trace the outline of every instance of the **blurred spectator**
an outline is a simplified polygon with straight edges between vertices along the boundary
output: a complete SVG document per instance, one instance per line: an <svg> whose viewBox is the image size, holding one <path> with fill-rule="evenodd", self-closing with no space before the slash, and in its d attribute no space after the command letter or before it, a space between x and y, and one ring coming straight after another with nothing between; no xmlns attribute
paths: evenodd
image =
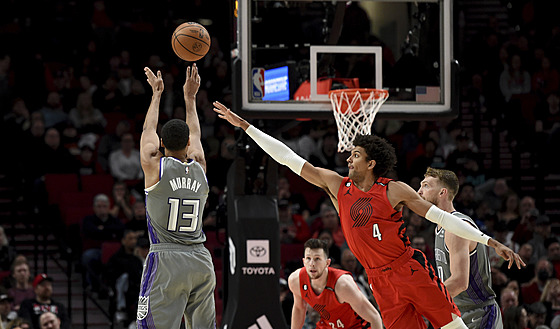
<svg viewBox="0 0 560 329"><path fill-rule="evenodd" d="M132 119L139 113L143 113L145 107L150 101L150 96L146 94L144 87L141 81L134 79L133 78L131 86L130 94L124 97L123 102L123 113L127 114L128 117Z"/></svg>
<svg viewBox="0 0 560 329"><path fill-rule="evenodd" d="M522 61L520 56L516 54L511 56L510 65L502 73L500 77L500 89L504 98L506 102L509 102L513 95L526 94L530 92L531 88L531 78L529 74L522 66Z"/></svg>
<svg viewBox="0 0 560 329"><path fill-rule="evenodd" d="M516 242L521 244L522 243L526 243L532 239L536 220L539 216L539 212L536 208L532 208L526 212L522 215L520 224L516 228L513 235L512 239Z"/></svg>
<svg viewBox="0 0 560 329"><path fill-rule="evenodd" d="M513 307L517 307L519 304L518 296L518 292L516 292L512 289L510 288L503 288L500 294L500 303L501 309L503 313L508 309Z"/></svg>
<svg viewBox="0 0 560 329"><path fill-rule="evenodd" d="M61 328L65 329L69 329L71 326L66 307L52 299L53 290L52 287L52 283L53 279L44 273L37 275L33 281L33 286L35 291L36 297L32 299L27 299L22 302L17 316L30 320L32 324L32 328L40 328L39 319L40 315L47 312L51 312L57 315L61 321Z"/></svg>
<svg viewBox="0 0 560 329"><path fill-rule="evenodd" d="M302 243L308 240L311 235L310 230L308 225L301 215L292 213L292 209L290 203L287 199L282 199L278 201L278 209L280 229L280 239L281 243Z"/></svg>
<svg viewBox="0 0 560 329"><path fill-rule="evenodd" d="M135 232L139 238L141 237L148 238L148 233L146 217L146 211L144 201L138 199L132 206L133 215L131 220L125 223L125 230L130 230Z"/></svg>
<svg viewBox="0 0 560 329"><path fill-rule="evenodd" d="M76 107L70 110L69 114L69 118L74 127L78 129L79 133L86 133L90 132L98 134L102 134L105 126L107 122L100 110L94 107L92 101L92 97L89 93L83 92L77 98Z"/></svg>
<svg viewBox="0 0 560 329"><path fill-rule="evenodd" d="M121 92L118 88L118 81L115 77L110 75L106 79L100 88L96 90L92 96L93 102L93 106L98 109L99 109L104 113L113 112L119 109L122 103L123 96Z"/></svg>
<svg viewBox="0 0 560 329"><path fill-rule="evenodd" d="M337 167L336 162L336 158L338 139L336 134L332 133L326 133L322 138L319 143L317 152L310 155L309 161L311 164L333 170Z"/></svg>
<svg viewBox="0 0 560 329"><path fill-rule="evenodd" d="M0 314L1 328L7 328L8 323L16 317L16 313L11 310L11 304L13 300L8 294L4 287L0 286Z"/></svg>
<svg viewBox="0 0 560 329"><path fill-rule="evenodd" d="M486 187L477 192L480 200L484 200L487 204L492 214L496 213L501 209L503 200L508 192L509 188L507 182L504 178L499 178L494 180L490 180L484 185L488 187Z"/></svg>
<svg viewBox="0 0 560 329"><path fill-rule="evenodd" d="M112 193L112 206L109 211L112 216L117 218L124 222L126 222L132 219L133 215L132 205L134 201L134 199L131 195L126 182L118 181L113 184Z"/></svg>
<svg viewBox="0 0 560 329"><path fill-rule="evenodd" d="M325 230L320 231L317 238L321 240L326 242L329 250L329 257L331 260L331 266L336 265L340 265L341 263L341 250L338 246L334 244L334 242L332 234L330 230L325 229Z"/></svg>
<svg viewBox="0 0 560 329"><path fill-rule="evenodd" d="M475 146L471 144L471 141L467 134L463 132L456 137L456 149L450 153L446 160L446 168L456 173L460 180L460 183L469 182L476 186L482 184L485 180L482 171L483 166L481 156L475 150Z"/></svg>
<svg viewBox="0 0 560 329"><path fill-rule="evenodd" d="M85 217L82 222L84 239L83 240L83 245L82 264L86 272L87 285L91 285L91 289L95 292L99 292L102 297L107 292L101 281L102 264L101 263L101 244L105 241L118 241L122 236L124 225L120 220L109 214L109 198L104 194L99 194L94 197L93 204L93 208L94 214Z"/></svg>
<svg viewBox="0 0 560 329"><path fill-rule="evenodd" d="M460 186L457 197L456 196L454 205L458 212L460 212L476 220L476 216L475 212L477 207L477 203L475 201L475 194L474 185L471 183L465 183Z"/></svg>
<svg viewBox="0 0 560 329"><path fill-rule="evenodd" d="M68 119L68 114L64 111L62 103L60 93L53 91L48 93L45 106L39 110L44 118L45 128L57 127L57 125L65 123Z"/></svg>
<svg viewBox="0 0 560 329"><path fill-rule="evenodd" d="M319 231L326 229L330 231L333 238L334 244L340 248L345 242L345 240L340 224L340 220L336 211L331 205L321 205L320 216L314 220L314 221L311 225L311 231L315 233L313 233L313 238L318 238Z"/></svg>
<svg viewBox="0 0 560 329"><path fill-rule="evenodd" d="M11 275L15 282L15 283L12 287L8 289L8 294L13 298L12 307L13 311L18 311L20 307L21 302L26 299L31 299L35 297L35 293L30 280L31 276L27 260L17 260L16 258L12 265Z"/></svg>
<svg viewBox="0 0 560 329"><path fill-rule="evenodd" d="M546 318L545 323L551 323L553 318L556 313L560 314L560 280L555 278L553 279L549 279L545 285L540 300L546 308Z"/></svg>
<svg viewBox="0 0 560 329"><path fill-rule="evenodd" d="M95 156L95 146L94 144L82 142L81 141L78 143L79 149L79 154L77 158L78 164L78 172L80 176L98 174L100 174L104 172L100 164L97 160Z"/></svg>
<svg viewBox="0 0 560 329"><path fill-rule="evenodd" d="M533 235L532 239L527 242L533 246L533 254L531 260L534 263L544 257L546 258L548 253L547 249L545 247L545 241L550 237L551 233L551 226L550 221L548 216L544 215L540 215L535 222Z"/></svg>
<svg viewBox="0 0 560 329"><path fill-rule="evenodd" d="M41 168L42 174L47 173L76 173L78 170L78 162L75 157L71 155L69 151L61 144L61 139L59 131L54 128L49 128L46 132L44 138L44 143L42 147L39 151L39 158L41 158Z"/></svg>
<svg viewBox="0 0 560 329"><path fill-rule="evenodd" d="M550 238L545 241L545 247L547 250L547 256L548 260L552 263L555 270L556 276L556 278L560 279L560 241L555 237L551 238Z"/></svg>
<svg viewBox="0 0 560 329"><path fill-rule="evenodd" d="M526 309L522 306L514 306L516 307L511 307L505 310L503 315L503 319L504 329L524 329L528 328L528 317Z"/></svg>
<svg viewBox="0 0 560 329"><path fill-rule="evenodd" d="M136 314L136 303L140 289L141 276L143 265L143 261L134 254L138 239L136 232L126 230L121 241L121 247L115 254L111 256L105 267L105 275L108 286L115 292L116 309L115 318L116 322L125 322Z"/></svg>
<svg viewBox="0 0 560 329"><path fill-rule="evenodd" d="M57 315L51 312L46 312L42 314L39 316L40 329L61 329L61 321Z"/></svg>
<svg viewBox="0 0 560 329"><path fill-rule="evenodd" d="M555 68L552 67L550 58L545 56L541 60L541 65L540 70L533 74L532 79L532 89L540 98L545 99L553 92L558 92L560 79L558 72Z"/></svg>
<svg viewBox="0 0 560 329"><path fill-rule="evenodd" d="M31 124L29 111L26 105L24 100L20 98L17 98L13 100L11 108L11 112L7 113L3 118L5 126L8 130L10 134L14 134L15 136L19 136L30 129Z"/></svg>
<svg viewBox="0 0 560 329"><path fill-rule="evenodd" d="M109 156L109 166L112 176L117 180L135 180L143 178L143 173L140 162L140 155L139 151L135 149L133 135L129 133L125 133L122 137L121 142L121 148L112 152Z"/></svg>
<svg viewBox="0 0 560 329"><path fill-rule="evenodd" d="M283 278L279 278L280 290L280 301L282 312L287 323L291 323L291 315L294 301L293 299L293 295L290 290L287 281Z"/></svg>
<svg viewBox="0 0 560 329"><path fill-rule="evenodd" d="M499 220L505 222L506 226L509 231L513 231L519 223L521 219L519 215L519 197L515 192L511 191L506 194L506 195L502 202L502 206L497 214Z"/></svg>
<svg viewBox="0 0 560 329"><path fill-rule="evenodd" d="M535 267L535 271L533 279L529 282L521 286L521 293L524 303L531 304L535 302L540 300L542 292L546 283L548 279L553 278L553 269L552 265L549 261L545 259L540 259L537 263Z"/></svg>
<svg viewBox="0 0 560 329"><path fill-rule="evenodd" d="M522 245L519 249L518 253L523 261L527 266L520 269L514 266L507 270L508 262L503 262L500 268L502 272L506 274L510 279L517 281L520 285L530 281L534 277L535 265L534 263L530 263L530 260L533 253L533 248L531 244L526 243Z"/></svg>
<svg viewBox="0 0 560 329"><path fill-rule="evenodd" d="M210 185L213 189L217 189L217 194L223 193L224 189L227 184L227 173L236 156L236 142L233 136L228 135L221 141L218 154L214 157L208 159L208 172L213 173L208 179Z"/></svg>
<svg viewBox="0 0 560 329"><path fill-rule="evenodd" d="M0 271L6 271L10 270L11 265L14 260L16 256L16 251L14 247L10 245L4 229L1 225L0 227Z"/></svg>
<svg viewBox="0 0 560 329"><path fill-rule="evenodd" d="M303 216L306 221L309 216L309 210L304 196L300 193L295 193L291 191L290 184L288 179L284 177L280 177L277 184L278 186L278 200L285 199L289 201L291 209L294 214L299 214Z"/></svg>
<svg viewBox="0 0 560 329"><path fill-rule="evenodd" d="M130 124L127 120L123 120L118 122L116 126L115 131L104 135L101 137L98 148L98 161L105 172L109 172L109 157L112 152L120 149L122 136L126 133L129 133L131 128Z"/></svg>
<svg viewBox="0 0 560 329"><path fill-rule="evenodd" d="M372 304L375 304L375 299L373 295L367 279L365 276L363 268L352 253L349 248L345 248L342 252L340 266L341 264L341 269L345 270L351 273L354 280L362 293Z"/></svg>
<svg viewBox="0 0 560 329"><path fill-rule="evenodd" d="M529 305L527 309L528 311L528 326L531 328L536 328L541 325L545 325L546 313L547 315L547 310L545 306L542 302L538 301Z"/></svg>

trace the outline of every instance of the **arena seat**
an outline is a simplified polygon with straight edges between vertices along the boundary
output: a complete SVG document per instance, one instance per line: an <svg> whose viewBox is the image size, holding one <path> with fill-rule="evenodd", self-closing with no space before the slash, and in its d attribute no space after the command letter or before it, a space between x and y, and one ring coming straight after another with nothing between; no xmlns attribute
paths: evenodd
<svg viewBox="0 0 560 329"><path fill-rule="evenodd" d="M121 243L121 242L110 241L106 241L101 244L101 258L102 264L107 264L111 256L115 254L120 248L122 244Z"/></svg>
<svg viewBox="0 0 560 329"><path fill-rule="evenodd" d="M111 196L112 192L112 188L114 183L114 179L111 175L107 174L96 174L94 175L85 175L80 177L81 181L82 192L87 192L95 194L103 193L107 195L107 196Z"/></svg>
<svg viewBox="0 0 560 329"><path fill-rule="evenodd" d="M44 179L45 186L48 196L48 203L51 205L58 205L60 201L61 194L64 192L78 192L78 176L75 174L45 174Z"/></svg>

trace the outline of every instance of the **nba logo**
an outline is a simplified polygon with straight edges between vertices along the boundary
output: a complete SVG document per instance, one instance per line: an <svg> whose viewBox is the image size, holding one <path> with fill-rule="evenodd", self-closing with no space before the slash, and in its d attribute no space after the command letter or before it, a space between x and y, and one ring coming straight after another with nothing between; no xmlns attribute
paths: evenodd
<svg viewBox="0 0 560 329"><path fill-rule="evenodd" d="M262 99L264 95L264 69L262 68L253 68L252 71L253 90L252 95L253 95L253 99Z"/></svg>

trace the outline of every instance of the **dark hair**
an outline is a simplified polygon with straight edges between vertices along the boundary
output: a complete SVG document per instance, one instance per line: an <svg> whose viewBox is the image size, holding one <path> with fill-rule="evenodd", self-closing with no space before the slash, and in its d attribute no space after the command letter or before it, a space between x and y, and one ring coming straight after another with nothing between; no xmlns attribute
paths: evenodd
<svg viewBox="0 0 560 329"><path fill-rule="evenodd" d="M328 244L324 241L319 239L310 239L306 241L304 245L304 250L308 248L313 249L323 249L324 253L325 251L326 258L329 258L329 251L327 245Z"/></svg>
<svg viewBox="0 0 560 329"><path fill-rule="evenodd" d="M183 149L187 146L189 139L189 128L185 121L177 119L173 119L165 123L161 131L161 138L166 149L173 151L178 151Z"/></svg>
<svg viewBox="0 0 560 329"><path fill-rule="evenodd" d="M442 184L445 188L449 190L450 201L457 195L459 188L459 182L458 178L455 173L449 170L432 168L428 167L424 176L427 177L433 177L438 179Z"/></svg>
<svg viewBox="0 0 560 329"><path fill-rule="evenodd" d="M358 134L353 141L354 146L361 146L366 152L366 161L375 160L376 164L373 169L373 174L377 177L383 176L389 171L396 167L397 159L394 147L389 142L382 138L374 135L362 135Z"/></svg>

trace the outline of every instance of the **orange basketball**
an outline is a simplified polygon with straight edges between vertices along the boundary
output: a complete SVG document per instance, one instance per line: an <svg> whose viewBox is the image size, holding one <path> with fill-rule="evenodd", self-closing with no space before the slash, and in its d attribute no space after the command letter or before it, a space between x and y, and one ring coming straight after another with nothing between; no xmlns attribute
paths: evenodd
<svg viewBox="0 0 560 329"><path fill-rule="evenodd" d="M178 26L174 32L171 41L173 50L178 57L186 61L194 62L200 59L206 55L210 47L211 42L209 34L203 26L197 23L191 22L187 22Z"/></svg>

